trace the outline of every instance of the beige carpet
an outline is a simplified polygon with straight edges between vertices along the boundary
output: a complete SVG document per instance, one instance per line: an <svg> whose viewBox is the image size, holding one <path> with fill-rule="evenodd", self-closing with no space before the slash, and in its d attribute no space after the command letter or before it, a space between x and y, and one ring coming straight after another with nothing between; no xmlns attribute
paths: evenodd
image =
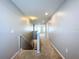
<svg viewBox="0 0 79 59"><path fill-rule="evenodd" d="M23 50L19 53L18 53L14 59L62 59L60 56L53 47L51 47L49 40L42 40L41 38L41 53L39 54L37 54L35 50Z"/></svg>

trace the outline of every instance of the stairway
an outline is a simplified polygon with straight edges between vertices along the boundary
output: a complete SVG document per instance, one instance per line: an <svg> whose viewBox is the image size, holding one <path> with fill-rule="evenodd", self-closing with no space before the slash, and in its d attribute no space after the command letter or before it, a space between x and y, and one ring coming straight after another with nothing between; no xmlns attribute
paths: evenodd
<svg viewBox="0 0 79 59"><path fill-rule="evenodd" d="M52 48L48 39L46 40L41 39L41 53L39 54L36 53L36 50L23 50L19 53L18 53L14 59L63 59L61 57L56 51L53 47Z"/></svg>

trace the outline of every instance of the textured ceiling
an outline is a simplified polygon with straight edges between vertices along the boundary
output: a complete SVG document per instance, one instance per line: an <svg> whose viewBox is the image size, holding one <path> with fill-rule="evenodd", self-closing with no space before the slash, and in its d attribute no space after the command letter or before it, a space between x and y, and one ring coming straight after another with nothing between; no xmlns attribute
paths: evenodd
<svg viewBox="0 0 79 59"><path fill-rule="evenodd" d="M63 0L11 0L12 2L19 10L24 16L37 16L38 18L38 20L36 21L32 21L32 23L43 23L47 21L48 19L49 21L49 19L56 10L56 9L60 7L60 5L65 1ZM49 13L47 14L49 15L45 16L45 12Z"/></svg>

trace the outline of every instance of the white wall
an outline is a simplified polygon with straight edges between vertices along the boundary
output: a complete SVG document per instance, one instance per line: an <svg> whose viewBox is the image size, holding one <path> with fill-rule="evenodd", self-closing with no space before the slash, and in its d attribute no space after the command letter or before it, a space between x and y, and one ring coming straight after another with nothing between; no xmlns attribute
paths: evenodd
<svg viewBox="0 0 79 59"><path fill-rule="evenodd" d="M10 59L11 56L19 49L18 44L18 37L20 33L21 32L23 27L22 26L20 17L22 16L18 11L15 7L14 9L14 6L8 1L10 0L0 0L0 59Z"/></svg>
<svg viewBox="0 0 79 59"><path fill-rule="evenodd" d="M65 2L62 6L54 15L50 21L48 23L50 24L48 24L50 28L48 29L50 30L49 33L49 37L52 41L54 44L58 49L64 56L66 59L79 59L79 45L78 47L79 43L79 0L65 0Z"/></svg>

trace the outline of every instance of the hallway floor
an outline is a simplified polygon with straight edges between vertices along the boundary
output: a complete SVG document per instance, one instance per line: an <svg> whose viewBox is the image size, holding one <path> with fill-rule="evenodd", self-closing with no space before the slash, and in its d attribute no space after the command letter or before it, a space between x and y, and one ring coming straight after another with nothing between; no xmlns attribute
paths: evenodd
<svg viewBox="0 0 79 59"><path fill-rule="evenodd" d="M42 49L41 47L41 53L40 54L36 54L36 51L34 50L23 50L18 54L17 55L14 59L63 59L61 57L56 51L53 47L51 47L49 40L41 40L41 45ZM45 43L44 44L44 42L45 42Z"/></svg>

